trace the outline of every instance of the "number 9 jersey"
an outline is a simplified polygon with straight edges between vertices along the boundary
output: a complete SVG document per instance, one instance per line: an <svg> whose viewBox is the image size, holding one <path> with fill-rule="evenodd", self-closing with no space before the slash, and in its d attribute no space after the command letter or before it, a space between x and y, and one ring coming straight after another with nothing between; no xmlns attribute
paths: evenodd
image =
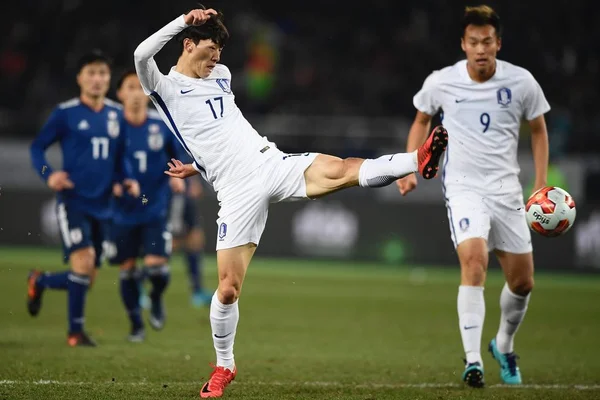
<svg viewBox="0 0 600 400"><path fill-rule="evenodd" d="M482 83L474 82L467 73L467 60L462 60L453 65L434 72L426 79L421 90L413 97L413 104L419 111L432 116L441 110L443 123L449 133L449 143L446 152L442 178L443 187L446 198L466 192L475 192L487 197L495 198L500 197L517 199L522 197L522 189L518 177L520 169L517 160L518 137L522 119L531 120L549 111L550 107L540 86L529 71L525 69L501 60L496 60L496 71L493 77Z"/></svg>

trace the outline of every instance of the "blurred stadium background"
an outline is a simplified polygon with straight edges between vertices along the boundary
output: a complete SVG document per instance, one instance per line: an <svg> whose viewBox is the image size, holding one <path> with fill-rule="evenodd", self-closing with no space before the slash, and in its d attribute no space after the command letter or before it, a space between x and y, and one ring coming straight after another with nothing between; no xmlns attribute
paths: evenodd
<svg viewBox="0 0 600 400"><path fill-rule="evenodd" d="M456 323L455 296L458 274L439 179L421 183L413 194L403 199L394 186L375 190L352 189L317 202L277 204L271 208L269 221L245 289L256 319L270 321L261 326L243 315L238 350L254 382L269 380L265 371L278 370L277 381L335 381L341 385L309 386L313 398L395 398L396 390L414 390L418 398L467 398L446 382L458 383L461 349ZM206 316L189 315L184 274L178 256L172 262L181 269L170 289L174 309L164 339L152 350L124 349L125 321L114 284L115 271L106 267L90 297L90 322L106 352L100 357L109 365L78 357L75 364L93 370L82 377L63 355L64 309L62 296L48 295L47 314L34 321L24 314L25 274L32 267L59 269L59 237L52 196L31 168L27 147L56 103L77 96L75 61L82 52L98 47L114 58L113 79L132 65L132 52L139 42L176 16L193 7L194 1L143 1L23 0L4 4L0 38L0 311L1 352L0 382L44 379L111 382L111 368L138 370L133 374L123 373L130 381L169 382L197 380L204 364L175 362L185 353L212 360ZM257 130L288 152L319 151L344 156L369 157L403 149L414 111L411 100L428 74L461 58L459 19L467 2L440 0L390 2L381 0L355 5L325 0L317 3L227 0L204 3L224 11L232 37L220 60L233 71L232 86L238 105ZM520 340L533 346L522 350L532 369L523 371L529 384L600 384L600 363L597 354L600 308L600 230L600 113L597 106L600 70L600 5L582 0L549 2L530 0L525 2L488 1L501 15L505 28L500 58L529 69L541 85L553 109L547 116L551 149L551 183L570 191L577 203L577 221L569 234L556 239L534 238L538 287ZM207 277L213 285L217 201L210 189L199 205L207 234ZM524 124L519 153L523 186L529 188L534 177L528 133ZM490 277L488 333L494 334L501 277L495 270ZM302 398L305 392L283 385L268 397L239 384L234 393L255 398ZM176 394L142 387L140 397L193 397L195 386L173 385ZM30 398L39 387L0 384L1 398ZM599 391L561 393L548 389L541 398L600 398ZM179 54L172 42L156 58L165 73ZM331 326L322 340L308 337L312 323ZM402 382L440 384L431 393L400 386ZM383 325L391 325L374 346L366 329ZM382 383L376 395L351 384L372 381ZM338 369L332 377L325 379L308 366L313 362L318 370ZM500 396L535 398L533 392L508 391ZM53 394L63 399L71 389L64 385ZM364 372L381 364L386 372L378 375ZM60 166L60 152L53 148L50 159ZM274 340L260 330L267 326L280 338ZM83 397L96 396L83 386L76 388ZM109 389L100 398L122 398ZM571 327L552 322L554 317L570 321ZM368 316L377 304L387 311ZM23 360L22 354L40 356L38 361ZM291 363L295 369L292 379L284 373ZM344 358L348 348L353 348L355 358ZM410 321L411 329L403 328L399 321ZM436 320L446 325L434 333ZM178 375L159 366L185 371ZM160 365L140 369L140 363ZM593 345L595 357L584 349ZM306 283L304 290L291 282ZM340 342L337 335L351 332ZM331 272L318 272L332 264ZM251 337L263 340L259 347Z"/></svg>

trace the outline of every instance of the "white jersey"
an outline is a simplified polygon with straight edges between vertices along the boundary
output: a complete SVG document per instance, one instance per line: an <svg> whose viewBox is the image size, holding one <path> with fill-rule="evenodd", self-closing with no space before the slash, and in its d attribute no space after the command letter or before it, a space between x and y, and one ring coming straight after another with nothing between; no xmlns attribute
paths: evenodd
<svg viewBox="0 0 600 400"><path fill-rule="evenodd" d="M443 113L442 121L449 134L449 140L442 178L446 197L465 191L475 191L487 196L499 196L522 195L522 189L518 177L520 169L517 160L517 152L519 132L522 119L531 120L549 111L550 107L541 88L530 72L525 69L501 60L496 60L496 71L493 77L484 83L476 83L468 76L466 59L453 65L432 73L425 81L421 90L414 96L413 103L419 111L433 116L441 109Z"/></svg>
<svg viewBox="0 0 600 400"><path fill-rule="evenodd" d="M135 51L134 56L136 70L145 93L151 97L163 120L194 160L194 166L213 187L217 191L249 174L277 153L276 146L258 133L244 117L235 103L231 87L231 73L226 66L218 63L207 78L191 78L175 71L174 66L166 77L159 70L153 57L170 39L187 27L184 18L180 16L141 43Z"/></svg>

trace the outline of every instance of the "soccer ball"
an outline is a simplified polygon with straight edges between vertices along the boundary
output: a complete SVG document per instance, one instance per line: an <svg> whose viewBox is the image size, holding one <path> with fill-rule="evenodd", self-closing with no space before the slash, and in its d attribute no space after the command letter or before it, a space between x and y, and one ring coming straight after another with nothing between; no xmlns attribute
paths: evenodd
<svg viewBox="0 0 600 400"><path fill-rule="evenodd" d="M525 208L527 223L530 229L546 237L555 237L564 234L573 226L576 216L576 209L574 200L568 192L558 187L545 187L535 192L528 200Z"/></svg>

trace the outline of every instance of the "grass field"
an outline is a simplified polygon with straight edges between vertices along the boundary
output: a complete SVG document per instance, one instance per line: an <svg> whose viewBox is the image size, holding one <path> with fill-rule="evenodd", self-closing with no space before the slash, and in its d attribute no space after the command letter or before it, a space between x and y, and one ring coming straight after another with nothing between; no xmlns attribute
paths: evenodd
<svg viewBox="0 0 600 400"><path fill-rule="evenodd" d="M256 258L250 269L240 304L241 317L236 342L237 379L229 388L224 398L243 399L600 399L600 277L538 274L529 313L516 341L525 385L521 388L508 388L499 384L498 368L486 351L484 358L488 388L479 391L461 386L462 350L456 316L457 271L449 269L381 266ZM178 256L172 261L173 278L167 294L168 322L163 332L149 331L146 343L132 345L124 340L129 327L118 294L118 274L114 268L104 267L88 297L86 327L99 344L97 349L66 347L66 294L46 291L41 315L34 319L25 312L26 274L31 267L55 270L61 268L59 251L0 248L0 399L193 399L211 370L208 364L214 360L207 309L191 309L184 268ZM488 306L484 337L485 344L496 332L499 317L498 300L503 281L496 270L490 274L485 294ZM215 283L214 257L206 261L206 280L211 288Z"/></svg>

